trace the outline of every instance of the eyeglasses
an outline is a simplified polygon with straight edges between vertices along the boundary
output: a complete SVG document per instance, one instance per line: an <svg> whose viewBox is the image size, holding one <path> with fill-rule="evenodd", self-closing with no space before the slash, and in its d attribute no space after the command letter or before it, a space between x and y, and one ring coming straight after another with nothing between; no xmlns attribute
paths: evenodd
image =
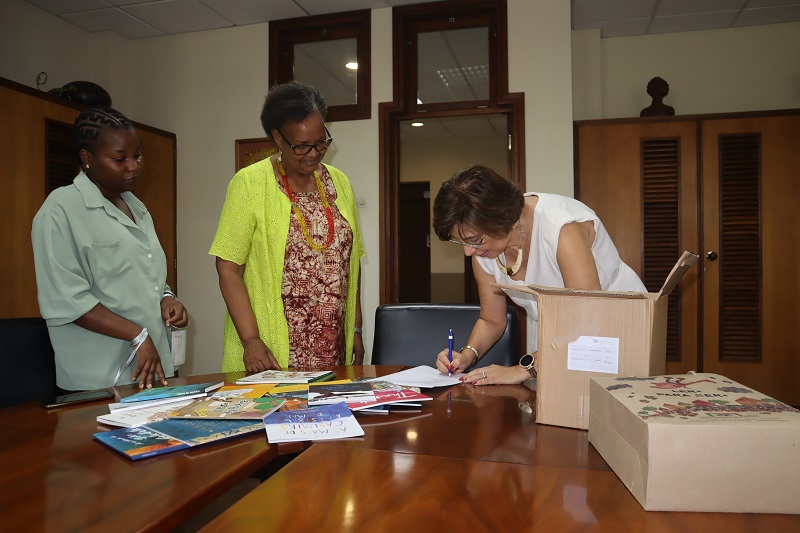
<svg viewBox="0 0 800 533"><path fill-rule="evenodd" d="M468 239L464 242L457 240L453 238L449 239L448 242L452 242L461 246L473 248L478 249L485 243L485 234L477 238L473 237ZM473 242L466 242L471 241Z"/></svg>
<svg viewBox="0 0 800 533"><path fill-rule="evenodd" d="M325 152L332 142L332 138L326 126L324 126L327 138L322 141L312 144L303 143L299 144L292 144L280 130L277 130L279 133L290 147L295 155L307 155L313 148L319 153Z"/></svg>

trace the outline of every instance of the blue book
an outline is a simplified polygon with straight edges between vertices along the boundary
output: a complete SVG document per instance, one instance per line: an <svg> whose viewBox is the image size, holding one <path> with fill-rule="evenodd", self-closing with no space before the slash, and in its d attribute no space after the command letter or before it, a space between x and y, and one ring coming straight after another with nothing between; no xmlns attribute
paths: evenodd
<svg viewBox="0 0 800 533"><path fill-rule="evenodd" d="M94 438L103 444L133 460L159 455L262 430L263 426L262 420L214 420L168 419L132 428L123 428L94 434Z"/></svg>
<svg viewBox="0 0 800 533"><path fill-rule="evenodd" d="M187 385L160 387L155 387L150 389L146 389L127 397L121 399L119 403L133 403L141 401L180 397L192 395L206 394L223 386L225 382L217 383L203 383Z"/></svg>
<svg viewBox="0 0 800 533"><path fill-rule="evenodd" d="M94 438L103 444L133 460L137 460L183 449L190 448L188 444L154 431L145 425L132 428L123 428L94 434Z"/></svg>

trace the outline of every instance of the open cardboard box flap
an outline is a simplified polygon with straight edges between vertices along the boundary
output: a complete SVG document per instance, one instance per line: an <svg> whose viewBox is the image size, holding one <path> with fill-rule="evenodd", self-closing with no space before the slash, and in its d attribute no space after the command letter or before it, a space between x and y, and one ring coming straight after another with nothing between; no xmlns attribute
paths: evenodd
<svg viewBox="0 0 800 533"><path fill-rule="evenodd" d="M629 291L604 291L551 287L534 284L525 285L493 284L495 287L537 295L556 295L573 296L638 299L650 299L657 300L670 294L686 271L697 261L698 255L685 250L672 269L658 293L644 293Z"/></svg>

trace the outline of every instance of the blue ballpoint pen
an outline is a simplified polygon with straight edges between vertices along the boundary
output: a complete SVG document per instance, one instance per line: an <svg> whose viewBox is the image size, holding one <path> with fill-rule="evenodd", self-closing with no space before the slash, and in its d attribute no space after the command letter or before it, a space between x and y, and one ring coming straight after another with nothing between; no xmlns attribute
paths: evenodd
<svg viewBox="0 0 800 533"><path fill-rule="evenodd" d="M453 357L452 359L453 345L453 332L450 328L448 339L448 359L451 364L448 369L448 376L452 376L452 365Z"/></svg>

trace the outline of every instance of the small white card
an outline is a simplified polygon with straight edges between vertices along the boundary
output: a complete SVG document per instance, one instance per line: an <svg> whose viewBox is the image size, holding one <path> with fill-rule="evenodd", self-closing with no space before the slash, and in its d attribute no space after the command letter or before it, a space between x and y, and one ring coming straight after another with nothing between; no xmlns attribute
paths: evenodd
<svg viewBox="0 0 800 533"><path fill-rule="evenodd" d="M619 338L599 337L581 336L575 341L568 344L568 363L567 368L571 370L617 374L619 365Z"/></svg>
<svg viewBox="0 0 800 533"><path fill-rule="evenodd" d="M178 367L184 364L186 357L186 344L187 334L186 329L173 329L171 332L171 352L174 366Z"/></svg>

